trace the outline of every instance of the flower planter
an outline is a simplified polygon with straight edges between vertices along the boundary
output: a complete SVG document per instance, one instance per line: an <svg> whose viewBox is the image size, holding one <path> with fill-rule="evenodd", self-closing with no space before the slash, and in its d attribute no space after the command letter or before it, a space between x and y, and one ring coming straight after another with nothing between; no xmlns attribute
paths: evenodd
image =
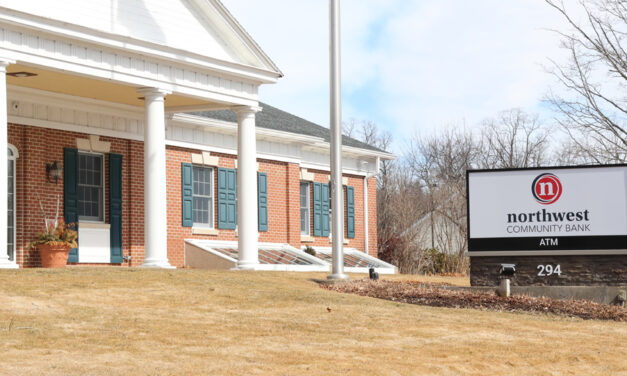
<svg viewBox="0 0 627 376"><path fill-rule="evenodd" d="M38 244L37 247L40 253L41 261L43 267L50 268L65 267L67 263L68 256L72 246L65 244L58 245L42 244Z"/></svg>

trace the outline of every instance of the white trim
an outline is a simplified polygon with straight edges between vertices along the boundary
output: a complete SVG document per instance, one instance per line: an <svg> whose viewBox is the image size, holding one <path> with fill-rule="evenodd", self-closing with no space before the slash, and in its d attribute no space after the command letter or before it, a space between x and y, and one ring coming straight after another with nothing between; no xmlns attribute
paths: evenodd
<svg viewBox="0 0 627 376"><path fill-rule="evenodd" d="M304 184L308 185L306 190L307 196L306 201L308 206L306 207L308 215L307 222L307 232L303 233L301 227L301 242L306 241L310 241L308 242L315 240L311 236L311 219L312 215L311 204L311 200L312 194L311 196L312 185L310 181L306 181L300 180L299 183L299 216L302 221L302 212L303 208L301 205L301 189Z"/></svg>
<svg viewBox="0 0 627 376"><path fill-rule="evenodd" d="M282 77L282 73L276 65L257 44L254 40L224 6L220 1L211 1L213 6L216 8L224 20L228 22L232 29L242 40L245 46L251 49L251 52L254 54L266 64ZM208 4L206 0L192 0L198 5L202 7L204 4Z"/></svg>
<svg viewBox="0 0 627 376"><path fill-rule="evenodd" d="M83 220L79 220L78 223L78 227L81 228L104 229L110 229L110 224L101 222Z"/></svg>
<svg viewBox="0 0 627 376"><path fill-rule="evenodd" d="M193 222L193 209L194 189L193 191L194 176L193 172L195 164L192 163L192 233L195 234L218 235L219 232L216 228L215 221L215 215L216 199L215 194L217 175L217 168L213 166L209 166L201 164L195 166L197 167L210 170L211 183L211 212L212 214L211 225L200 223ZM205 232L198 232L202 228ZM196 232L194 232L194 228L196 228ZM214 230L213 232L207 230Z"/></svg>
<svg viewBox="0 0 627 376"><path fill-rule="evenodd" d="M3 10L0 14L0 18L4 23L40 33L47 34L55 38L71 43L81 42L94 45L115 51L123 51L138 56L145 56L186 67L193 67L198 69L216 71L231 76L262 83L275 83L282 74L274 71L239 63L222 60L184 50L134 38L95 30L61 21L41 17L1 7Z"/></svg>
<svg viewBox="0 0 627 376"><path fill-rule="evenodd" d="M192 125L215 130L221 133L233 134L237 134L237 123L188 114L177 113L172 116L171 121L173 124ZM256 127L256 136L266 136L273 139L282 139L291 142L301 142L305 144L320 142L325 141L319 137L298 134L290 132L275 130L266 128Z"/></svg>
<svg viewBox="0 0 627 376"><path fill-rule="evenodd" d="M296 134L294 133L264 128L256 127L256 134L273 138L284 139L291 142L299 142L306 146L305 149L310 149L315 151L324 150L328 153L330 144L322 138L314 136ZM174 114L172 120L175 124L178 122L185 124L191 124L218 130L226 133L233 134L237 133L237 123L203 117L195 115L185 114ZM343 157L349 157L353 155L385 158L386 159L393 159L397 158L393 154L343 145Z"/></svg>
<svg viewBox="0 0 627 376"><path fill-rule="evenodd" d="M17 267L19 267L17 263L17 209L16 204L17 188L17 160L19 157L19 152L17 148L8 142L7 146L9 150L10 148L14 156L9 157L8 160L13 162L13 219L13 260L9 260L9 263L13 264Z"/></svg>
<svg viewBox="0 0 627 376"><path fill-rule="evenodd" d="M72 72L72 75L83 76L94 79L104 81L108 80L112 82L124 85L140 87L154 87L178 94L194 98L246 106L253 106L257 104L257 99L255 95L244 95L244 93L229 93L221 92L222 88L202 88L160 80L155 78L149 78L130 73L115 71L108 69L81 64L76 62L78 60L68 61L63 61L55 58L35 56L18 50L15 50L10 53L15 60L50 70Z"/></svg>
<svg viewBox="0 0 627 376"><path fill-rule="evenodd" d="M300 165L303 168L314 170L324 171L325 172L330 171L329 165L325 165L308 162L301 162ZM341 173L344 175L350 175L363 177L368 173L363 171L353 169L343 168Z"/></svg>
<svg viewBox="0 0 627 376"><path fill-rule="evenodd" d="M139 107L15 86L11 86L9 91L9 121L14 123L63 130L67 130L81 133L143 141L143 129L145 125L145 115ZM172 114L167 122L167 135L166 144L203 151L217 152L237 156L237 151L234 144L232 148L224 142L215 142L224 145L216 146L194 143L195 138L187 140L190 132L196 133L200 131L212 133L236 135L237 125L233 123L184 114ZM262 142L272 153L257 153L257 158L290 163L300 164L302 168L309 168L329 171L328 163L322 154L314 155L310 152L305 153L305 158L315 158L316 162L303 161L303 149L307 149L307 145L317 142L320 138L300 135L279 131L256 128L257 143ZM377 171L364 171L361 164L357 163L354 168L344 168L344 173L360 176ZM42 114L36 111L41 108L47 111ZM349 162L358 159L345 156ZM202 137L211 140L209 136ZM22 107L30 109L25 111Z"/></svg>
<svg viewBox="0 0 627 376"><path fill-rule="evenodd" d="M80 226L80 222L96 224L105 224L106 218L106 188L105 181L106 183L105 164L105 154L100 152L87 151L83 150L79 150L78 153L79 160L76 161L77 165L77 169L80 170L78 166L80 158L80 154L92 155L101 156L101 176L102 198L102 204L101 209L102 219L81 219L79 214L77 212L77 216ZM78 182L80 173L76 177L78 187ZM92 228L103 228L101 227L89 227ZM79 250L80 252L80 245Z"/></svg>
<svg viewBox="0 0 627 376"><path fill-rule="evenodd" d="M38 119L28 118L19 116L9 115L8 118L8 122L13 124L31 126L59 130L63 130L72 132L81 133L88 135L90 134L111 137L139 141L143 141L143 136L136 135L131 133L100 128L58 122Z"/></svg>
<svg viewBox="0 0 627 376"><path fill-rule="evenodd" d="M182 141L170 140L166 140L166 146L173 146L182 148L198 150L230 155L236 160L238 150L198 144ZM257 159L264 159L274 161L298 164L300 163L300 159L285 157L262 153L257 153Z"/></svg>
<svg viewBox="0 0 627 376"><path fill-rule="evenodd" d="M90 134L125 139L135 141L143 141L143 136L138 134L101 128L92 127L38 119L24 117L12 115L8 115L8 122L13 124L60 130L64 130L79 133ZM166 145L171 146L231 155L235 158L238 150L219 147L186 142L173 140L166 140ZM287 157L264 153L257 153L257 159L264 159L274 161L297 164L304 168L323 171L330 171L329 165L320 165L312 163L307 163L298 158ZM367 172L349 169L343 169L343 174L358 176L365 176Z"/></svg>
<svg viewBox="0 0 627 376"><path fill-rule="evenodd" d="M15 160L19 158L19 150L13 145L9 143L7 146L12 151L13 155L13 156L7 158L10 160Z"/></svg>
<svg viewBox="0 0 627 376"><path fill-rule="evenodd" d="M563 256L586 255L627 255L627 249L606 249L604 250L575 250L553 251L535 251L531 250L513 251L480 251L464 252L464 256L470 257L509 256Z"/></svg>
<svg viewBox="0 0 627 376"><path fill-rule="evenodd" d="M193 226L192 229L192 234L195 235L206 235L215 236L219 235L219 230L214 228L205 227Z"/></svg>

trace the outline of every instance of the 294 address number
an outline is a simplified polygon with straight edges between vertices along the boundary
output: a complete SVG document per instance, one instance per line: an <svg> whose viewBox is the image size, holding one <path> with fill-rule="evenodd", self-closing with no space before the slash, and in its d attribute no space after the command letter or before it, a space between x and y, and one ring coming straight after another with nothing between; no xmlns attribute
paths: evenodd
<svg viewBox="0 0 627 376"><path fill-rule="evenodd" d="M558 264L554 266L550 264L542 265L542 264L537 266L537 270L539 270L538 275L539 276L550 276L555 274L559 276L560 274L561 276L561 268L559 264Z"/></svg>

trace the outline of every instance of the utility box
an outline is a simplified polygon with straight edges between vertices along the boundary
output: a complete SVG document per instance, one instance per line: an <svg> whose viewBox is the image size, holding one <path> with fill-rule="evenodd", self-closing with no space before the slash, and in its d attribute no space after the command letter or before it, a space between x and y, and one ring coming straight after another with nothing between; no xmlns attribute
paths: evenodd
<svg viewBox="0 0 627 376"><path fill-rule="evenodd" d="M497 286L502 278L503 265L512 265L511 286L627 286L627 164L617 165L467 171L468 245L467 254L470 258L471 286Z"/></svg>

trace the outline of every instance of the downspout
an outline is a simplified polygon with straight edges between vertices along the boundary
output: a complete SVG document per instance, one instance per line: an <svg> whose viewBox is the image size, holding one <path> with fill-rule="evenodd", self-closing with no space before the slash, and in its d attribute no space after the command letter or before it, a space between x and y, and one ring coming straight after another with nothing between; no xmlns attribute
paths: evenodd
<svg viewBox="0 0 627 376"><path fill-rule="evenodd" d="M364 243L364 252L369 255L369 228L368 205L368 179L377 175L379 171L380 157L376 157L375 172L371 173L366 173L363 184L364 190L364 196L363 194L364 200L363 204L364 216L364 234L365 238Z"/></svg>

